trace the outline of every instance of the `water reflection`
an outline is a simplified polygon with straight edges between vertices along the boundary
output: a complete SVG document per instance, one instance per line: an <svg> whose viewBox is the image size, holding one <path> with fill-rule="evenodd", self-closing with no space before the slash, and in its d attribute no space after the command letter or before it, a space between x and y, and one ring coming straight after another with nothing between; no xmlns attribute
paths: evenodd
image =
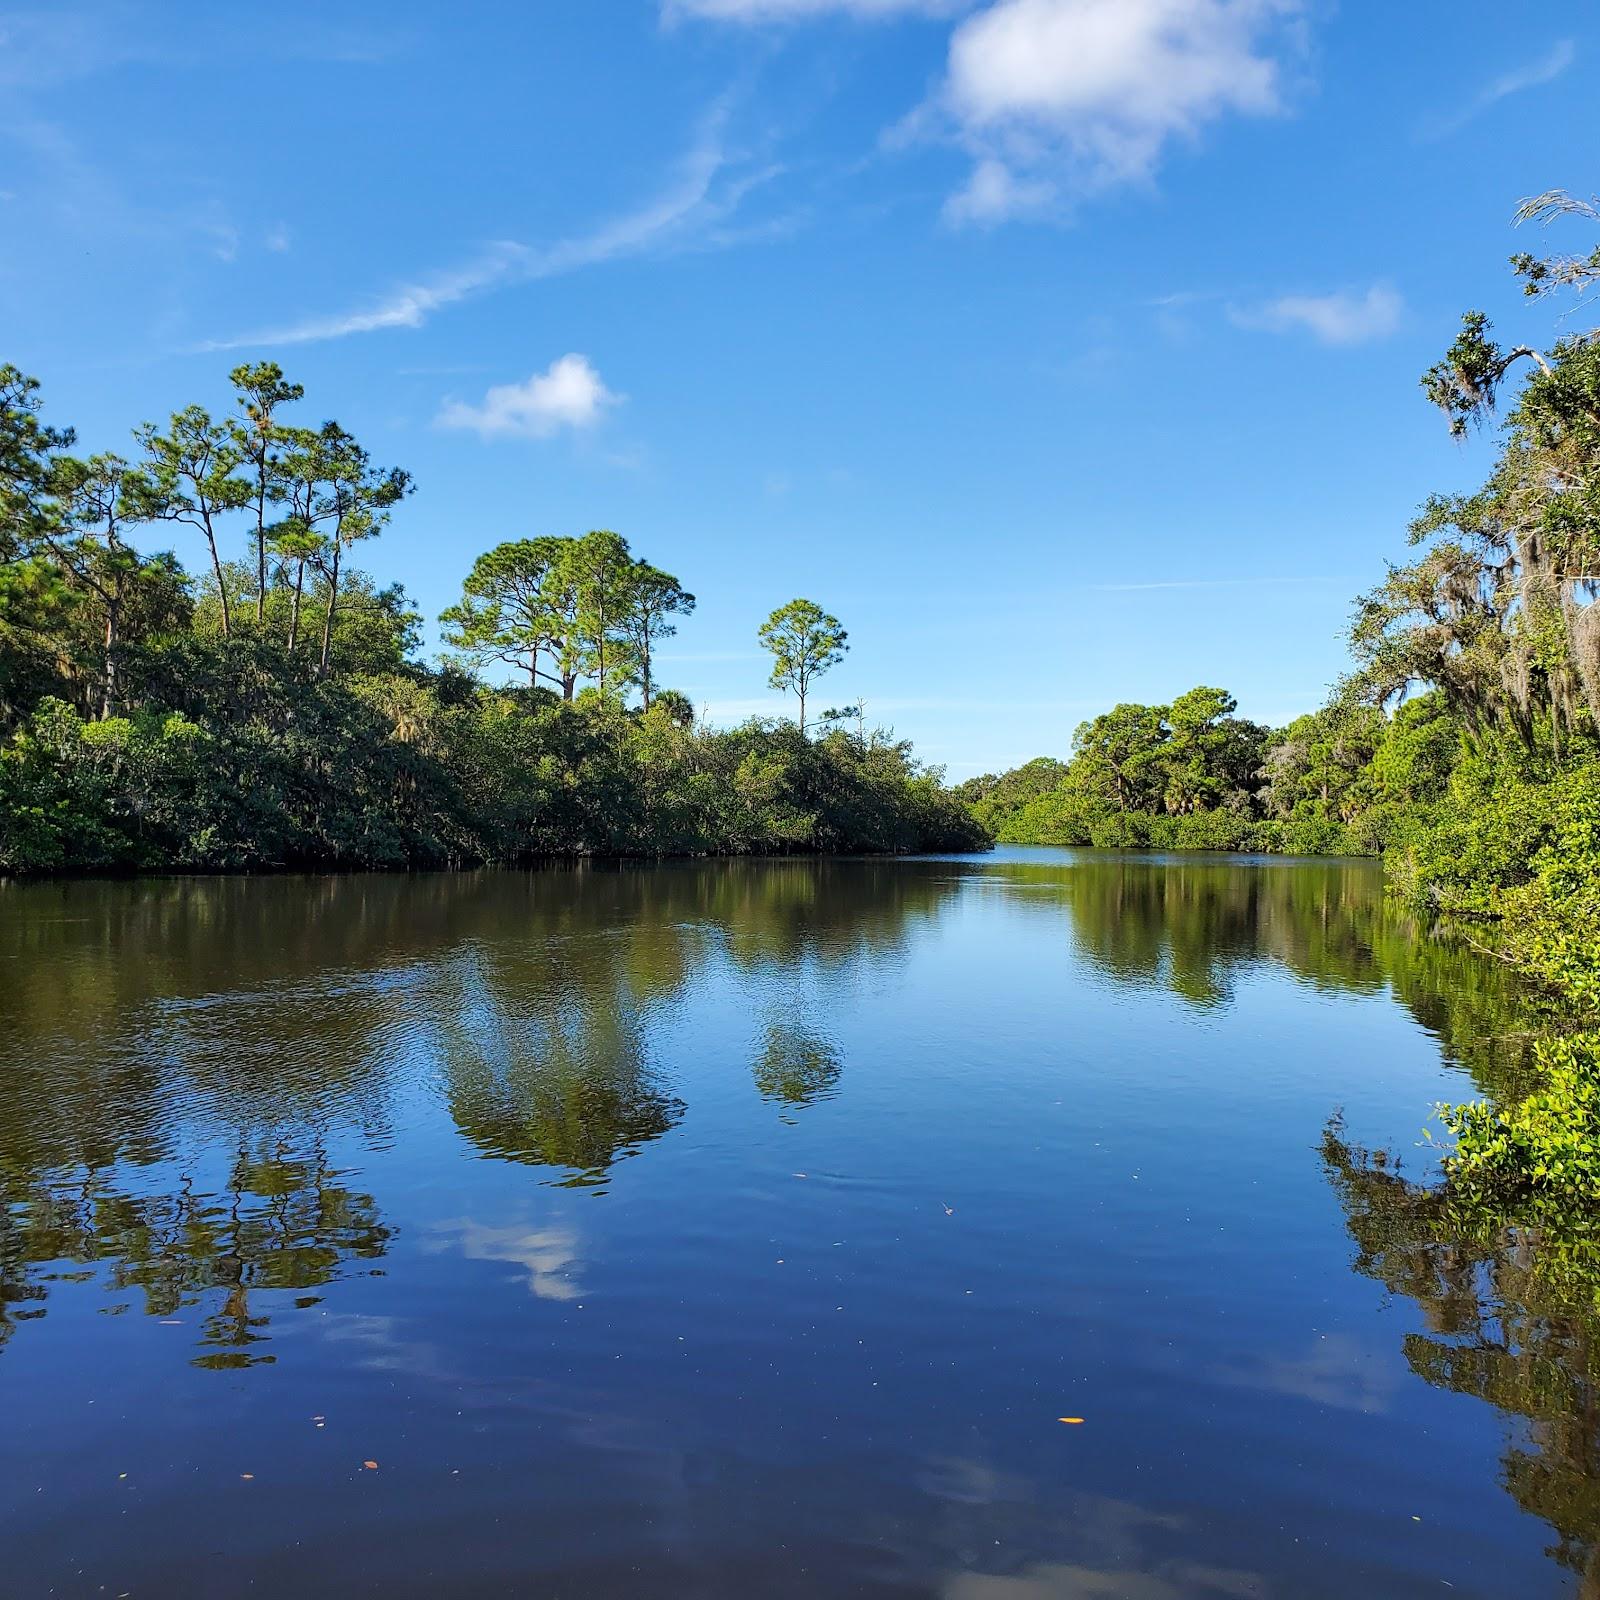
<svg viewBox="0 0 1600 1600"><path fill-rule="evenodd" d="M1440 1041L1448 1060L1467 1069L1482 1090L1508 1091L1523 1080L1544 1009L1501 965L1483 959L1455 938L1398 906L1383 894L1381 868L1371 861L1240 861L1224 857L1079 855L1074 865L997 861L972 870L1007 888L1019 906L1056 921L1081 956L1120 986L1173 993L1202 1012L1227 1008L1240 979L1275 966L1323 992L1374 996L1387 989Z"/></svg>
<svg viewBox="0 0 1600 1600"><path fill-rule="evenodd" d="M141 1290L143 1309L163 1318L207 1300L200 1363L228 1367L269 1359L262 1291L308 1291L382 1253L389 1234L374 1196L343 1186L320 1150L337 1133L386 1144L397 1090L431 1066L453 1123L470 1146L490 1157L550 1170L554 1184L602 1190L614 1164L677 1126L687 1109L652 1056L651 1025L714 960L763 977L780 1001L809 972L892 958L959 888L951 874L926 864L794 862L395 877L169 880L0 886L4 1043L0 1048L0 1341L47 1309L50 1287L103 1274L111 1291ZM833 1091L843 1067L830 1045L801 1026L774 1023L754 1070L759 1091L793 1107ZM527 1263L538 1293L559 1292L559 1239L472 1237L465 1248ZM236 1151L220 1184L195 1176L187 1149Z"/></svg>
<svg viewBox="0 0 1600 1600"><path fill-rule="evenodd" d="M764 1098L792 1107L804 1106L832 1095L837 1090L844 1068L838 1049L824 1036L792 1022L775 1022L767 1028L764 1041L752 1068L755 1086Z"/></svg>
<svg viewBox="0 0 1600 1600"><path fill-rule="evenodd" d="M288 1290L300 1310L319 1303L319 1297L305 1292L325 1286L354 1265L383 1257L390 1238L373 1197L347 1187L320 1149L297 1155L283 1148L238 1151L222 1188L211 1192L183 1173L172 1189L138 1190L123 1185L104 1169L84 1168L70 1180L44 1176L18 1182L8 1164L0 1189L0 1347L19 1322L43 1316L53 1286L93 1278L102 1267L113 1314L136 1304L153 1316L177 1321L181 1311L202 1307L194 1365L221 1369L269 1363L276 1357L257 1348L268 1341L270 1317L261 1304Z"/></svg>
<svg viewBox="0 0 1600 1600"><path fill-rule="evenodd" d="M1523 1510L1545 1521L1557 1537L1546 1553L1580 1577L1579 1593L1588 1600L1600 1595L1600 1245L1587 1218L1568 1236L1500 1224L1455 1207L1437 1185L1411 1180L1390 1156L1350 1144L1336 1123L1325 1137L1323 1158L1356 1246L1355 1269L1417 1305L1426 1329L1406 1335L1403 1353L1412 1372L1431 1385L1486 1401L1517 1424L1517 1437L1503 1455L1503 1486Z"/></svg>
<svg viewBox="0 0 1600 1600"><path fill-rule="evenodd" d="M1204 1009L1226 1005L1241 974L1269 961L1318 986L1370 994L1388 984L1485 1085L1504 1081L1526 1033L1505 977L1395 916L1362 866L1080 857L1075 862L725 862L676 867L390 877L72 883L0 888L0 954L7 972L0 1079L3 1335L45 1306L38 1266L110 1264L112 1283L143 1289L150 1311L165 1314L208 1288L226 1299L206 1337L233 1359L262 1338L252 1288L313 1289L346 1264L381 1254L387 1234L375 1198L340 1185L317 1151L338 1131L384 1143L397 1086L431 1069L460 1135L482 1155L549 1170L552 1183L603 1190L613 1166L679 1126L689 1109L655 1047L656 1023L718 965L760 978L766 1000L750 1072L756 1092L790 1112L840 1093L846 1067L812 980L863 962L888 969L968 891L1000 894L1120 985L1163 988ZM184 1168L179 1145L236 1150L226 1182L208 1188Z"/></svg>
<svg viewBox="0 0 1600 1600"><path fill-rule="evenodd" d="M568 1169L568 1184L599 1186L614 1162L676 1126L686 1109L682 1101L660 1089L650 1062L645 1022L651 1006L677 994L685 979L685 937L675 931L642 940L605 937L544 939L536 947L475 953L433 974L425 1000L441 1062L448 1110L460 1132L478 1149L500 1159Z"/></svg>
<svg viewBox="0 0 1600 1600"><path fill-rule="evenodd" d="M277 1364L270 1383L350 1381L353 1406L383 1409L359 1373L405 1371L418 1439L449 1436L461 1414L564 1513L544 1520L578 1588L599 1559L573 1529L656 1514L628 1474L670 1457L684 1540L737 1522L721 1498L689 1518L705 1479L775 1496L831 1550L889 1552L921 1597L1148 1596L1150 1600L1276 1592L1300 1555L1270 1542L1253 1510L1224 1536L1169 1483L1142 1511L1149 1451L1111 1486L1116 1444L1090 1426L1059 1455L1038 1439L1095 1361L1131 1363L1085 1406L1105 1415L1172 1375L1146 1347L1182 1350L1181 1392L1213 1398L1171 1424L1185 1448L1304 1456L1281 1413L1396 1428L1413 1381L1359 1337L1276 1312L1226 1346L1171 1338L1161 1318L1208 1305L1222 1259L1252 1283L1329 1228L1315 1167L1298 1154L1326 1114L1318 1082L1310 1131L1270 1130L1289 1157L1245 1204L1230 1192L1235 1156L1194 1155L1207 1076L1192 1072L1173 1111L1159 1077L1176 1058L1251 1065L1306 1025L1333 1030L1360 1014L1351 1049L1403 1036L1431 1074L1442 1054L1490 1091L1514 1085L1542 1017L1501 971L1393 911L1370 865L1081 856L1023 860L715 863L428 876L0 885L0 1380L94 1321L102 1353L147 1313L205 1370ZM1505 1487L1556 1531L1553 1553L1600 1597L1600 1399L1594 1323L1548 1239L1471 1235L1432 1192L1333 1136L1324 1152L1367 1275L1415 1301L1428 1325L1405 1348L1413 1372L1521 1419ZM960 1438L914 1452L904 1432L943 1415L1018 1431L971 1455ZM1288 1165L1309 1173L1322 1209L1284 1198ZM1257 1426L1248 1450L1210 1428L1237 1411ZM1437 1041L1382 1027L1398 1001ZM1396 1103L1401 1138L1426 1115L1421 1095ZM197 1377L209 1394L262 1392L255 1374L233 1385ZM565 1433L540 1456L530 1415ZM1365 1006L1297 1008L1323 995L1363 997ZM424 1411L433 1382L449 1389L441 1420ZM601 1485L591 1505L568 1453ZM1276 985L1274 1006L1249 1006L1255 986ZM1259 1228L1259 1256L1234 1238Z"/></svg>

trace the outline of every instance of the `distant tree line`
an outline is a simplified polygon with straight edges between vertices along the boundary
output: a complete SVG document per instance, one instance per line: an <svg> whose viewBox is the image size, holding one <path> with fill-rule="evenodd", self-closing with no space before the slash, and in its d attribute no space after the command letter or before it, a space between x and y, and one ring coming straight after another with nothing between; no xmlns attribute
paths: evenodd
<svg viewBox="0 0 1600 1600"><path fill-rule="evenodd" d="M1411 698L1389 714L1347 685L1332 703L1277 730L1237 716L1234 697L1217 688L1197 687L1167 705L1123 704L1078 726L1069 761L1041 757L1011 772L968 780L956 790L1001 841L1123 848L1202 849L1303 854L1382 854L1402 823L1445 795L1461 744L1461 726L1437 691Z"/></svg>
<svg viewBox="0 0 1600 1600"><path fill-rule="evenodd" d="M795 694L799 717L720 730L701 724L686 696L661 684L659 647L694 610L695 596L611 531L507 541L478 557L441 622L448 658L435 670L417 660L422 621L400 585L381 587L351 562L356 547L379 536L414 486L406 470L378 465L338 422L305 428L291 419L304 392L270 361L233 370L234 411L220 420L196 405L136 430L131 454L75 454L73 433L46 420L36 380L0 366L0 871L431 865L527 859L542 855L976 849L985 831L901 740L829 717L808 721L808 694L849 648L839 621L807 599L777 609L757 635L772 657L770 685ZM204 559L198 579L153 543L162 528L185 534Z"/></svg>

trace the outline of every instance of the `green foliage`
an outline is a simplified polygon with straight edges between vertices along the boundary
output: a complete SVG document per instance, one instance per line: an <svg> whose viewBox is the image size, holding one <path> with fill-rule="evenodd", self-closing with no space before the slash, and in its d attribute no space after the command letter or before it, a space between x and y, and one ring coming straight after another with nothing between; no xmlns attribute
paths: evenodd
<svg viewBox="0 0 1600 1600"><path fill-rule="evenodd" d="M1265 727L1235 716L1236 702L1223 690L1201 686L1163 707L1125 703L1080 725L1074 734L1072 759L1065 763L1042 757L1006 774L972 780L958 791L981 822L1003 842L1093 846L1110 849L1205 849L1251 851L1283 849L1282 830L1273 826L1264 804L1267 752L1273 735Z"/></svg>
<svg viewBox="0 0 1600 1600"><path fill-rule="evenodd" d="M837 619L810 600L799 598L774 611L758 630L759 643L774 656L769 681L771 687L795 694L799 703L798 724L803 732L807 727L806 704L814 680L841 662L848 649L848 634Z"/></svg>
<svg viewBox="0 0 1600 1600"><path fill-rule="evenodd" d="M90 722L60 701L45 700L0 752L0 871L433 866L578 854L633 855L823 851L912 851L981 849L987 837L969 814L898 742L837 732L813 743L786 722L715 731L686 724L664 696L648 711L624 711L598 697L567 707L546 694L482 688L455 674L410 670L323 678L312 650L286 659L271 641L236 633L230 639L186 636L141 657L132 678L137 698L164 701L169 710Z"/></svg>
<svg viewBox="0 0 1600 1600"><path fill-rule="evenodd" d="M1445 1161L1444 1203L1496 1226L1536 1226L1560 1232L1600 1211L1600 670L1600 336L1566 333L1547 351L1497 346L1486 318L1474 312L1446 356L1423 380L1457 434L1491 414L1513 368L1526 361L1532 370L1508 415L1494 472L1478 494L1435 499L1413 526L1413 540L1428 551L1363 600L1353 633L1367 689L1380 702L1416 681L1430 684L1467 733L1441 793L1444 737L1428 719L1412 719L1373 772L1400 806L1390 829L1388 868L1398 892L1445 915L1549 996L1549 1012L1534 1037L1532 1083L1526 1092L1440 1109L1456 1145ZM1594 261L1517 256L1512 263L1532 295L1592 280ZM1599 214L1592 205L1553 193L1525 203L1523 218Z"/></svg>
<svg viewBox="0 0 1600 1600"><path fill-rule="evenodd" d="M1498 919L1499 953L1541 983L1560 1003L1534 1048L1537 1081L1531 1093L1504 1106L1484 1101L1444 1109L1443 1119L1457 1144L1446 1166L1453 1189L1464 1196L1498 1203L1515 1202L1536 1215L1567 1210L1577 1199L1590 1208L1600 1206L1600 761L1564 772L1548 784L1503 785L1505 824L1466 835L1474 851L1456 889L1470 905L1484 907ZM1459 827L1444 837L1443 849L1467 831Z"/></svg>

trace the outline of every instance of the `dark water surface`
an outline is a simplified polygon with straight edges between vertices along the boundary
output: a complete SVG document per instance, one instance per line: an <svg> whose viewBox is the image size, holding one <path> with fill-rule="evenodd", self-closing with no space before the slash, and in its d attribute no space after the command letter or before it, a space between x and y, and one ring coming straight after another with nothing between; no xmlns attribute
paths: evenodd
<svg viewBox="0 0 1600 1600"><path fill-rule="evenodd" d="M1370 864L1143 859L1020 849L972 860L718 863L423 876L0 886L0 1594L8 1596L942 1596L949 1600L1540 1596L1580 1593L1600 1516L1589 1330L1521 1300L1516 1259L1408 1234L1402 1184L1351 1151L1382 1144L1425 1177L1428 1108L1516 1070L1516 1003L1498 974L1394 919Z"/></svg>

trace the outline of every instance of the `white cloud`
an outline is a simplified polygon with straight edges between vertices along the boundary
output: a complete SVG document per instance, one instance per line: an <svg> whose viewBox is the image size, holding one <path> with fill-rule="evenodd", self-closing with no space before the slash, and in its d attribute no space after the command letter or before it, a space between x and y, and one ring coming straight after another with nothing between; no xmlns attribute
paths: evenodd
<svg viewBox="0 0 1600 1600"><path fill-rule="evenodd" d="M1573 40L1560 40L1543 58L1506 73L1494 80L1457 111L1430 119L1421 128L1422 137L1429 139L1447 137L1506 98L1553 81L1566 72L1576 59L1577 50Z"/></svg>
<svg viewBox="0 0 1600 1600"><path fill-rule="evenodd" d="M957 223L989 224L1014 216L1047 209L1054 199L1054 188L1047 181L1019 179L1006 161L987 155L977 161L966 184L947 200L944 211L947 220Z"/></svg>
<svg viewBox="0 0 1600 1600"><path fill-rule="evenodd" d="M681 163L674 181L654 200L589 232L538 249L513 241L496 242L468 263L400 287L365 308L303 320L205 344L205 351L315 342L388 329L413 329L422 326L436 311L508 284L548 278L651 250L681 248L706 239L723 242L717 231L753 189L776 174L770 167L730 177L721 135L726 111L718 106L706 120L699 139Z"/></svg>
<svg viewBox="0 0 1600 1600"><path fill-rule="evenodd" d="M942 128L971 152L976 166L969 181L947 204L947 217L954 222L994 223L1009 217L1050 212L1084 193L1151 176L1169 142L1196 137L1204 126L1228 114L1263 116L1282 110L1283 57L1292 43L1302 0L996 0L957 26L950 41L946 78L930 103L901 126L901 135L915 137Z"/></svg>
<svg viewBox="0 0 1600 1600"><path fill-rule="evenodd" d="M620 402L620 397L611 392L585 356L574 353L558 358L545 372L535 374L522 383L492 386L478 407L457 400L446 404L436 420L440 427L477 431L484 439L509 437L546 438L563 428L580 429L594 425L608 408Z"/></svg>
<svg viewBox="0 0 1600 1600"><path fill-rule="evenodd" d="M965 9L972 0L663 0L663 14L668 22L687 17L745 23L754 23L810 19L829 14L838 14L872 20L908 15L942 16Z"/></svg>
<svg viewBox="0 0 1600 1600"><path fill-rule="evenodd" d="M1377 283L1362 294L1342 291L1321 295L1285 295L1254 308L1234 308L1229 315L1238 326L1273 332L1306 331L1326 345L1349 345L1387 337L1399 328L1404 308L1402 299L1392 286Z"/></svg>

